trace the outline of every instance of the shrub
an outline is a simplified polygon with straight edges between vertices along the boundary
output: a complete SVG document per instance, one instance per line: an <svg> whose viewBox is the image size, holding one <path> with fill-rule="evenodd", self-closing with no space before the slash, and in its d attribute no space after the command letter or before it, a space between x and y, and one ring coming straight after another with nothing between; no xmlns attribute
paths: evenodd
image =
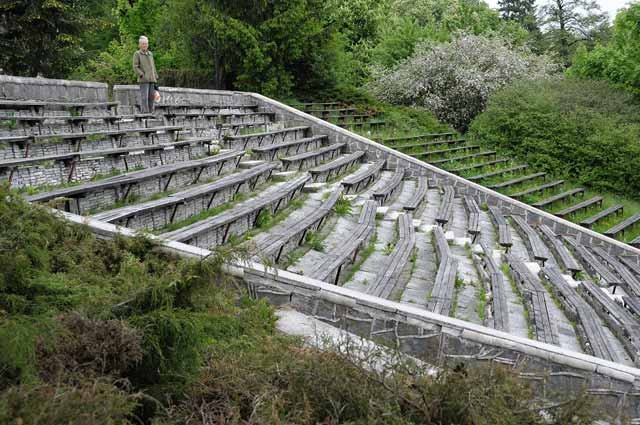
<svg viewBox="0 0 640 425"><path fill-rule="evenodd" d="M487 38L483 36L461 35L449 43L437 44L428 41L420 44L413 55L394 68L376 69L374 81L368 85L373 94L382 100L397 104L422 106L434 112L439 119L448 123L459 129L465 129L472 119L483 110L488 96L494 91L515 80L543 77L553 74L557 67L545 57L532 54L526 47L515 47L505 39L500 37Z"/></svg>
<svg viewBox="0 0 640 425"><path fill-rule="evenodd" d="M593 81L559 80L549 81L521 82L508 87L495 94L488 103L487 110L474 121L470 130L470 138L508 151L533 166L560 177L569 177L596 189L637 197L640 192L640 177L637 172L636 160L640 154L640 106L630 95L612 88L606 83Z"/></svg>

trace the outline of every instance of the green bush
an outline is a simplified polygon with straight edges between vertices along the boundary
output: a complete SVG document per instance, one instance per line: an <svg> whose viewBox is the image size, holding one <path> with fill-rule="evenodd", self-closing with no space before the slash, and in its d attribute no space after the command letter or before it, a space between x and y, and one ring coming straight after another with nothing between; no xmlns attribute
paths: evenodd
<svg viewBox="0 0 640 425"><path fill-rule="evenodd" d="M586 80L552 80L548 81L522 82L509 86L492 96L484 113L476 118L470 127L470 138L508 151L534 167L561 177L568 177L592 188L631 196L640 195L640 176L637 172L637 159L640 154L640 105L629 94L614 89L606 83Z"/></svg>

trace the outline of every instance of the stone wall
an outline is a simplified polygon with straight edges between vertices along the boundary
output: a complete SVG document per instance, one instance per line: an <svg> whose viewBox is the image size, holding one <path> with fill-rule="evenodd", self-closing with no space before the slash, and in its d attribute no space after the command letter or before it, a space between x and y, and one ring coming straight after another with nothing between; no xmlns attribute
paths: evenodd
<svg viewBox="0 0 640 425"><path fill-rule="evenodd" d="M105 83L39 78L17 77L4 75L0 75L0 99L10 99L52 101L100 102L104 102L108 100L108 85Z"/></svg>

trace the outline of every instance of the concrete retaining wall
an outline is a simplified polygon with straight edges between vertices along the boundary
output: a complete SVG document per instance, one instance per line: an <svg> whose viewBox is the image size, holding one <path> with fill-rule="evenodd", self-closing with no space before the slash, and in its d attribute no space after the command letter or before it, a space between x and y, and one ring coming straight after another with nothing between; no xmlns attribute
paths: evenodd
<svg viewBox="0 0 640 425"><path fill-rule="evenodd" d="M3 75L0 75L0 99L10 99L52 101L102 102L108 101L108 85L104 83L40 78L19 77Z"/></svg>

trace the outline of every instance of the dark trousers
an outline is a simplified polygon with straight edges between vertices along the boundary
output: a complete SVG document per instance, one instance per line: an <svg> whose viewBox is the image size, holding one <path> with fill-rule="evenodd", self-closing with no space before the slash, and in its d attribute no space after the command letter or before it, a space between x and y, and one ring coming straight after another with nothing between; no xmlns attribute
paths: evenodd
<svg viewBox="0 0 640 425"><path fill-rule="evenodd" d="M140 109L141 113L154 113L154 83L140 83Z"/></svg>

